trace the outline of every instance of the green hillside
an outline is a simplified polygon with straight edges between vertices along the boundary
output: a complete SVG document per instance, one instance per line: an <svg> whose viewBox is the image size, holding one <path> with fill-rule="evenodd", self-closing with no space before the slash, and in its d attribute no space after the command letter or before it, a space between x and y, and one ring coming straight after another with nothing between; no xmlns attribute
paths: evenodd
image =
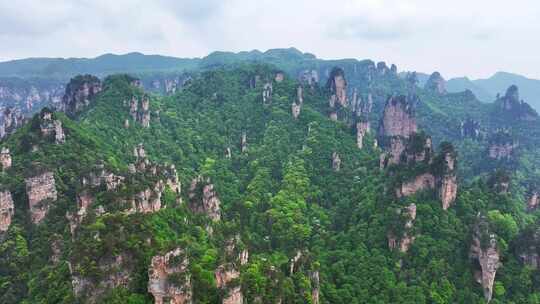
<svg viewBox="0 0 540 304"><path fill-rule="evenodd" d="M0 144L10 150L13 165L0 173L0 189L12 195L14 213L5 232L0 232L0 303L154 303L155 295L174 298L180 303L221 303L240 293L244 303L481 303L540 303L539 271L522 256L535 257L539 211L526 209L540 174L539 119L522 120L522 112L500 112L505 99L486 106L468 92L437 95L410 84L387 67L352 60L317 62L317 69L329 82L299 83L295 77L315 60L311 55L288 51L285 59L279 51L241 54L251 61L273 61L274 65L238 62L229 53L214 54L200 61L207 67L173 96L151 95L134 84L134 78L120 73L104 79L98 94L78 113L51 112L46 108ZM414 100L404 119L418 120L419 130L406 139L379 131L391 106L404 107ZM489 293L476 281L484 269L478 251L499 263ZM339 83L334 65L342 68L349 90L357 88L358 104L339 105ZM446 209L441 202L439 183L456 175L459 185L456 199ZM398 162L381 168L381 153L391 150L386 142L396 139L406 144ZM408 195L404 185L420 176L436 179L436 187L420 187ZM462 124L469 118L481 123L478 138L465 137ZM501 150L513 141L520 142L508 157L488 158L491 147ZM361 150L357 142L357 123L369 121L372 129L365 134ZM301 106L297 119L292 115L292 104ZM226 67L214 65L212 59L230 62ZM369 103L371 95L373 109L363 111ZM298 96L298 86L302 86L302 102ZM283 81L275 76L286 70ZM434 149L426 143L431 135ZM328 105L334 97L337 105Z"/></svg>

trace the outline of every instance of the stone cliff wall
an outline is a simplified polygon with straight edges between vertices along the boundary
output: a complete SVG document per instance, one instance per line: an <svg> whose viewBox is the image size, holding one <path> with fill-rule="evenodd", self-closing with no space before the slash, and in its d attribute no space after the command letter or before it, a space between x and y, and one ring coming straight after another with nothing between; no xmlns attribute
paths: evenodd
<svg viewBox="0 0 540 304"><path fill-rule="evenodd" d="M155 304L171 303L178 304L192 304L192 295L191 276L188 269L189 261L185 255L184 250L177 248L162 256L158 255L153 257L148 270L148 292L153 295ZM182 281L172 280L173 277L181 277Z"/></svg>
<svg viewBox="0 0 540 304"><path fill-rule="evenodd" d="M387 100L382 118L380 123L379 132L379 137L389 137L398 136L408 138L414 133L417 133L418 130L416 122L414 118L414 105L415 101L414 97L400 96L392 96Z"/></svg>
<svg viewBox="0 0 540 304"><path fill-rule="evenodd" d="M487 245L483 245L481 241L482 237L481 233L490 233L487 231L479 231L477 226L470 249L470 257L478 262L480 268L479 273L474 274L478 282L482 285L484 293L484 297L487 302L490 302L493 294L493 286L497 270L501 266L499 253L495 235L489 234L489 241Z"/></svg>
<svg viewBox="0 0 540 304"><path fill-rule="evenodd" d="M10 191L0 191L0 234L6 232L9 228L11 224L14 213L14 203Z"/></svg>
<svg viewBox="0 0 540 304"><path fill-rule="evenodd" d="M31 218L32 223L39 224L46 216L50 207L51 203L57 200L57 194L53 172L46 172L39 175L25 179L26 185L26 190L28 198Z"/></svg>
<svg viewBox="0 0 540 304"><path fill-rule="evenodd" d="M63 109L68 115L74 115L80 112L85 108L89 106L92 100L102 89L101 81L97 77L90 75L78 75L70 80L70 81L66 87L65 93L62 99Z"/></svg>

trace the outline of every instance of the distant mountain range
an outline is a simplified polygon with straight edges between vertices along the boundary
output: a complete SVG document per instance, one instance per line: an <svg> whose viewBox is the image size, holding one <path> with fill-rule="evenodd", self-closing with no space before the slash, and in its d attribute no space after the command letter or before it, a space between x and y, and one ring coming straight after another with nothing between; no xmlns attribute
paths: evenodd
<svg viewBox="0 0 540 304"><path fill-rule="evenodd" d="M521 75L505 72L498 72L489 78L472 80L467 77L452 78L446 81L446 87L449 92L455 93L467 90L471 90L479 100L485 102L493 102L498 94L504 95L507 88L512 85L517 85L520 90L521 99L522 99L538 110L540 110L540 80L527 78ZM421 73L417 73L419 84L422 88L429 77L429 74ZM403 71L402 75L406 73Z"/></svg>
<svg viewBox="0 0 540 304"><path fill-rule="evenodd" d="M274 49L263 52L257 50L234 53L235 52L214 52L205 57L199 58L180 58L157 55L146 55L139 53L130 53L122 55L107 54L92 58L32 58L2 62L0 62L0 77L38 78L57 79L64 82L78 74L93 74L99 76L103 76L115 73L146 73L186 71L203 69L225 64L236 64L244 62L262 62L272 64L285 69L295 66L295 71L285 71L292 73L298 72L299 68L328 63L336 64L344 62L353 61L353 59L331 60L323 60L310 53L304 53L294 48ZM538 110L540 110L540 80L526 78L521 75L504 72L498 72L489 78L473 80L466 77L454 78L448 80L446 85L449 92L461 92L467 90L472 91L478 99L484 102L494 102L498 93L503 94L508 87L514 84L519 87L522 99ZM423 86L430 75L418 72L419 85Z"/></svg>

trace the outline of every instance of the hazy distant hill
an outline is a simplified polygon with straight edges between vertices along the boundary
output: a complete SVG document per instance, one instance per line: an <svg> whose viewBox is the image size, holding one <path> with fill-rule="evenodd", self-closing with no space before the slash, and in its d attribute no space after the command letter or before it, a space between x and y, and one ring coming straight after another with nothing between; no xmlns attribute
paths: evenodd
<svg viewBox="0 0 540 304"><path fill-rule="evenodd" d="M462 77L458 78L453 78L447 81L447 90L450 92L461 92L467 90L467 89L473 92L476 97L480 100L484 102L494 102L496 94L494 94L490 91L473 81L466 77Z"/></svg>
<svg viewBox="0 0 540 304"><path fill-rule="evenodd" d="M359 62L353 59L331 60L323 60L310 53L304 53L294 48L283 48L281 49L273 49L263 52L256 50L240 52L214 52L203 58L180 58L157 55L146 55L139 53L130 53L123 55L106 54L95 58L31 58L4 62L0 62L0 77L15 77L28 78L32 77L49 78L56 78L64 81L78 74L91 74L102 76L120 72L138 74L152 72L166 72L205 69L223 65L232 65L241 63L258 62L272 64L292 74L298 73L301 69L317 67L322 72L329 72L329 66L344 63ZM487 102L493 102L497 93L503 93L510 85L515 84L520 88L521 98L540 110L540 80L530 79L520 75L504 72L499 72L486 79L471 80L466 77L448 79L447 88L449 92L461 92L470 89L480 101ZM419 86L423 87L430 74L418 73ZM407 72L401 72L401 77ZM328 73L322 73L323 78Z"/></svg>
<svg viewBox="0 0 540 304"><path fill-rule="evenodd" d="M158 55L146 55L139 53L131 53L123 55L106 54L92 59L84 58L33 58L9 61L5 62L0 62L0 77L27 77L68 78L78 74L90 74L103 75L121 72L138 73L148 71L166 71L183 70L191 68L197 65L200 59L191 59L170 57Z"/></svg>
<svg viewBox="0 0 540 304"><path fill-rule="evenodd" d="M521 98L537 109L540 109L540 80L534 79L530 79L520 75L504 72L498 72L489 78L476 80L472 81L478 86L481 87L493 95L499 93L503 94L507 87L513 84L517 85L520 89Z"/></svg>

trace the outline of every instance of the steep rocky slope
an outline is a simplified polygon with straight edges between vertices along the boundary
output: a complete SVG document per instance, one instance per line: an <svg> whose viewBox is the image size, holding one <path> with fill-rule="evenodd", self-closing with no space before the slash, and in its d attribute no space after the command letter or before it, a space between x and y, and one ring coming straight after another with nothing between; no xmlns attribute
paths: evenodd
<svg viewBox="0 0 540 304"><path fill-rule="evenodd" d="M521 100L517 111L504 111L510 119L499 120L505 101L484 108L471 93L451 94L441 89L441 79L435 76L428 91L418 87L413 74L405 80L398 77L397 67L374 62L341 61L335 65L284 69L280 67L252 64L241 67L211 69L193 78L171 96L157 96L145 91L138 78L121 74L100 80L90 76L74 78L67 88L62 112L44 109L2 141L0 185L0 303L36 302L57 303L312 303L470 303L500 302L533 303L540 292L533 283L537 274L524 266L536 263L534 227L538 217L534 195L538 166L535 151L537 120L523 115ZM316 60L305 53L286 60ZM520 142L509 153L506 140ZM515 100L512 88L506 99ZM520 240L530 240L530 246L524 246Z"/></svg>

